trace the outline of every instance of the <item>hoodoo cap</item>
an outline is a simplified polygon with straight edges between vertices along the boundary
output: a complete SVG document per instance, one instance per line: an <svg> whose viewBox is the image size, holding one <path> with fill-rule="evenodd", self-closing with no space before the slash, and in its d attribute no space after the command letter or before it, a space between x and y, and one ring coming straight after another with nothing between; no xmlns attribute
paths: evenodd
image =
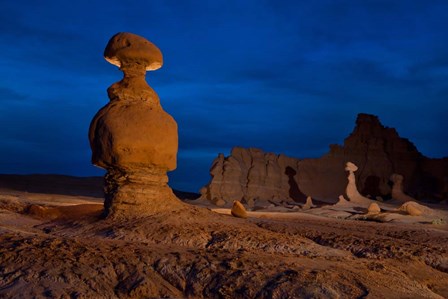
<svg viewBox="0 0 448 299"><path fill-rule="evenodd" d="M131 63L137 63L145 65L147 71L160 69L163 64L163 57L161 52L155 45L144 38L135 34L123 32L114 35L109 41L105 49L104 54L105 59L110 63L119 67L126 62Z"/></svg>
<svg viewBox="0 0 448 299"><path fill-rule="evenodd" d="M355 172L359 169L358 168L355 164L351 162L348 162L347 161L345 170L347 171L351 171Z"/></svg>

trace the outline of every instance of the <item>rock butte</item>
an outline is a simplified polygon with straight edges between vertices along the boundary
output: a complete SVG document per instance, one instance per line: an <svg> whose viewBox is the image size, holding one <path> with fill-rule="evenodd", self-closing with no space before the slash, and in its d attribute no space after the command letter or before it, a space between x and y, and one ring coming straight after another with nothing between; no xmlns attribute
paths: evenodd
<svg viewBox="0 0 448 299"><path fill-rule="evenodd" d="M226 157L221 153L213 162L210 172L212 178L208 184L201 189L201 198L212 201L223 200L230 206L234 200L240 200L246 202L251 199L257 201L263 199L273 201L289 200L304 202L307 194L316 200L336 200L340 194L344 194L347 178L344 168L347 161L351 161L360 168L356 173L356 184L360 194L374 198L379 197L387 199L391 196L390 178L393 173L399 173L405 178L403 185L404 189L417 199L439 199L448 198L448 158L434 159L423 156L409 140L400 137L395 129L386 127L381 124L377 116L362 113L357 116L356 125L353 131L345 140L343 146L331 144L329 152L320 158L306 159L298 159L286 156L282 154L266 153L259 149L252 148L248 149L237 147L232 149L230 156Z"/></svg>
<svg viewBox="0 0 448 299"><path fill-rule="evenodd" d="M229 206L235 200L240 200L245 203L250 204L269 201L278 202L287 199L298 202L305 203L307 197L300 190L297 184L298 160L282 155L278 155L271 153L266 153L256 148L245 149L237 147L232 149L231 156L225 158L223 154L219 154L213 162L210 172L212 179L208 185L201 189L201 198L215 202L213 203L225 201Z"/></svg>
<svg viewBox="0 0 448 299"><path fill-rule="evenodd" d="M105 60L119 67L124 74L123 79L108 88L109 103L98 111L91 123L89 133L89 138L92 151L92 163L107 170L105 177L105 214L109 217L116 217L145 214L179 207L183 204L177 199L168 185L167 171L175 170L178 145L177 124L173 118L163 110L158 97L154 90L148 85L145 79L145 71L159 69L163 63L162 54L157 47L142 37L129 33L118 33L112 37L108 43L104 52Z"/></svg>

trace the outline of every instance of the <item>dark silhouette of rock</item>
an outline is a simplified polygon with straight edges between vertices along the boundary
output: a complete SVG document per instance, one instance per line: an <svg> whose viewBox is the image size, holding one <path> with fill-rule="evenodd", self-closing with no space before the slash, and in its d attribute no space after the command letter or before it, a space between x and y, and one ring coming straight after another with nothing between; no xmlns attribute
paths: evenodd
<svg viewBox="0 0 448 299"><path fill-rule="evenodd" d="M447 197L448 183L448 158L433 159L423 156L409 140L400 137L395 129L386 127L381 124L377 116L360 113L357 118L355 129L345 140L343 146L337 145L330 145L330 152L319 158L302 160L272 153L265 153L259 149L246 149L235 147L228 158L221 153L214 162L210 172L212 177L211 182L201 190L202 198L210 200L222 199L228 203L241 199L268 200L274 201L289 200L301 202L305 202L306 195L319 199L335 201L340 194L346 194L347 178L344 169L348 161L352 162L358 166L356 174L356 186L362 195L372 198L380 197L390 198L392 189L389 179L393 173L399 173L404 177L403 188L415 199L442 199Z"/></svg>
<svg viewBox="0 0 448 299"><path fill-rule="evenodd" d="M103 187L104 183L104 178L99 176L91 177L77 177L64 175L44 174L23 175L11 174L0 174L0 190L17 191L22 191L30 193L60 194L65 195L71 195L93 197L100 198L104 197ZM177 198L184 200L194 200L200 197L201 194L173 189L173 191Z"/></svg>
<svg viewBox="0 0 448 299"><path fill-rule="evenodd" d="M393 173L399 173L405 178L403 188L415 198L422 199L435 198L443 193L443 177L448 175L448 158L438 159L433 159L423 156L410 140L400 137L395 129L386 127L381 124L377 116L360 113L357 118L355 130L345 139L343 146L331 145L329 153L318 159L305 159L300 162L300 171L298 175L299 186L303 192L317 198L332 198L344 192L345 176L339 169L343 169L345 163L350 161L357 165L359 169L356 174L357 186L363 195L369 195L373 198L378 196L390 198L391 190L389 179Z"/></svg>
<svg viewBox="0 0 448 299"><path fill-rule="evenodd" d="M90 143L92 150L92 161L95 165L106 169L105 182L105 211L107 215L120 216L136 215L148 212L153 212L165 209L173 209L181 204L176 198L167 184L168 180L166 173L176 168L176 158L178 146L177 125L174 119L162 109L157 95L151 87L146 83L145 76L146 71L159 69L163 63L161 51L154 45L142 37L129 33L119 33L111 38L105 50L104 55L107 61L120 67L124 74L123 79L109 87L108 92L110 102L97 113L91 123L89 134Z"/></svg>
<svg viewBox="0 0 448 299"><path fill-rule="evenodd" d="M392 191L391 193L392 199L402 202L415 201L415 199L405 194L403 188L403 181L404 179L402 175L398 174L392 174L390 178L390 179L393 183Z"/></svg>
<svg viewBox="0 0 448 299"><path fill-rule="evenodd" d="M289 193L289 197L295 201L299 202L303 202L304 199L308 200L307 196L301 192L297 183L294 177L297 175L297 171L292 168L293 167L287 166L285 170L285 173L288 177Z"/></svg>
<svg viewBox="0 0 448 299"><path fill-rule="evenodd" d="M377 194L381 194L379 187L380 187L380 177L379 177L375 175L372 175L367 177L364 183L364 187L362 191L361 192L362 194L366 194L374 196L380 196Z"/></svg>

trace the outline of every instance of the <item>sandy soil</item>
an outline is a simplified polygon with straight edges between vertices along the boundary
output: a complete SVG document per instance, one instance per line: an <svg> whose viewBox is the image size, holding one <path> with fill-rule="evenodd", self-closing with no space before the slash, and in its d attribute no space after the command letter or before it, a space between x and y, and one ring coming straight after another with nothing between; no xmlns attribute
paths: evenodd
<svg viewBox="0 0 448 299"><path fill-rule="evenodd" d="M72 185L70 192L36 193L2 184L0 193L0 297L11 298L196 298L448 298L448 227L443 221L432 222L427 219L397 214L385 222L353 220L345 214L349 208L330 209L324 208L290 212L250 211L248 219L241 219L230 216L228 208L212 211L208 208L186 204L179 210L130 219L101 219L102 199L82 188L81 196L76 196L76 185ZM442 206L436 219L445 217L446 211Z"/></svg>

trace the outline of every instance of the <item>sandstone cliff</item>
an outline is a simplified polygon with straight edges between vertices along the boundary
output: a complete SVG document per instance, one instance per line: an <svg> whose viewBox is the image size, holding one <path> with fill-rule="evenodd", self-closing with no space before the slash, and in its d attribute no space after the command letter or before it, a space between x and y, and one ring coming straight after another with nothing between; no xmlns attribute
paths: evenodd
<svg viewBox="0 0 448 299"><path fill-rule="evenodd" d="M358 165L359 169L356 174L358 190L364 195L389 197L391 192L390 176L395 173L404 176L403 189L417 199L442 199L447 197L448 158L438 159L427 158L419 152L413 143L406 139L400 137L395 129L386 127L381 124L377 116L366 114L358 114L355 129L345 140L343 146L337 145L330 145L330 152L320 158L312 159L295 159L281 154L265 153L261 150L252 148L246 149L235 147L228 158L221 154L214 161L210 171L212 178L209 184L202 188L201 197L215 202L221 200L231 203L235 200L242 200L248 202L252 200L268 200L273 201L290 200L304 202L307 195L320 199L336 200L340 194L344 194L347 183L347 174L344 170L346 162L350 161Z"/></svg>
<svg viewBox="0 0 448 299"><path fill-rule="evenodd" d="M242 200L247 203L253 200L266 200L277 201L289 199L297 201L305 202L306 197L299 189L297 182L298 165L299 160L282 155L278 155L271 153L264 153L262 150L253 148L247 149L234 147L229 158L220 153L214 161L210 171L212 179L208 185L201 189L201 197L216 202L221 199L231 204L235 199Z"/></svg>

